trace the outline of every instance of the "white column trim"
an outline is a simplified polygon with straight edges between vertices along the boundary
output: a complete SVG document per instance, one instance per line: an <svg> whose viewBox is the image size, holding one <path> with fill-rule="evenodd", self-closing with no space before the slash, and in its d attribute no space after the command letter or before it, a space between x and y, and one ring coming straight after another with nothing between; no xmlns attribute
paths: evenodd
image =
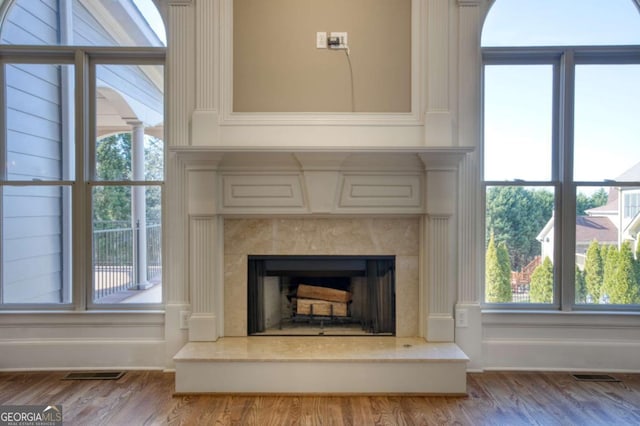
<svg viewBox="0 0 640 426"><path fill-rule="evenodd" d="M166 122L168 146L189 146L189 123L194 104L194 95L195 91L193 74L194 50L194 42L195 38L193 18L193 8L190 1L182 1L178 2L174 1L169 4L167 36L168 40L168 45L166 62L167 88L166 98L170 100L167 104L167 113Z"/></svg>
<svg viewBox="0 0 640 426"><path fill-rule="evenodd" d="M451 2L447 0L429 0L426 20L427 36L425 47L427 54L427 71L426 75L427 93L425 119L425 145L454 145L454 110L452 90L454 86L451 82L456 65L454 51L455 44L452 31L454 14Z"/></svg>
<svg viewBox="0 0 640 426"><path fill-rule="evenodd" d="M192 313L189 322L189 341L214 341L218 339L217 320L215 312L215 305L214 294L216 267L214 260L214 253L217 239L216 235L217 221L215 216L191 216L189 225L190 247L189 253L190 263L190 281Z"/></svg>
<svg viewBox="0 0 640 426"><path fill-rule="evenodd" d="M198 36L196 40L196 55L195 59L196 65L196 107L192 117L192 145L217 145L220 139L219 131L218 104L220 81L220 69L218 65L220 61L220 34L221 22L219 17L220 13L220 0L196 0L196 29Z"/></svg>
<svg viewBox="0 0 640 426"><path fill-rule="evenodd" d="M457 259L456 221L455 214L457 206L457 167L442 167L434 169L429 165L426 169L426 200L425 233L423 237L426 247L426 254L428 311L426 329L426 337L428 341L437 342L454 342L454 323L453 310L456 292L456 284L455 267Z"/></svg>

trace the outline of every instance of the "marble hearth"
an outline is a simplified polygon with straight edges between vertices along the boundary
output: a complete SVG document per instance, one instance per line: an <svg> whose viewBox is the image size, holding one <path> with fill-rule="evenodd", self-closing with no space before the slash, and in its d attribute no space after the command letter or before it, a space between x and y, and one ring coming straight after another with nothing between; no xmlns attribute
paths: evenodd
<svg viewBox="0 0 640 426"><path fill-rule="evenodd" d="M243 152L221 149L204 151L186 150L178 155L183 159L187 185L185 189L189 228L189 253L191 316L189 322L189 341L175 357L177 392L223 392L406 393L465 393L466 357L454 343L453 309L456 289L455 259L456 253L457 166L465 151L456 150L349 151L283 150L279 152ZM396 336L352 338L353 356L343 353L345 337L311 337L319 340L302 356L291 354L292 337L247 336L247 263L249 255L373 255L394 256L396 264ZM310 372L317 378L339 366L340 379L325 386L288 389L270 379L280 374ZM412 357L409 361L401 355L402 339L411 339ZM365 339L381 339L382 352ZM381 377L373 381L364 378L379 370ZM416 373L414 384L402 385ZM256 385L239 385L254 380Z"/></svg>

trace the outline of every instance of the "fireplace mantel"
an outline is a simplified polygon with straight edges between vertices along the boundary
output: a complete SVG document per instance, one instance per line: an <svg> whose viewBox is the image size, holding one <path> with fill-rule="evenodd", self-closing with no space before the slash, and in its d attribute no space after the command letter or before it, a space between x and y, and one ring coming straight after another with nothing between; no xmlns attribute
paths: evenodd
<svg viewBox="0 0 640 426"><path fill-rule="evenodd" d="M469 153L473 151L473 147L447 147L409 146L405 147L375 146L366 147L332 146L234 146L201 145L197 146L170 146L168 151L175 154L186 163L208 163L215 166L226 158L241 156L245 165L264 165L283 155L294 155L302 161L315 166L321 166L334 167L347 157L380 156L387 156L391 155L397 158L419 157L425 167L429 168L438 167L457 167L458 163ZM278 166L277 162L270 165Z"/></svg>
<svg viewBox="0 0 640 426"><path fill-rule="evenodd" d="M415 217L419 219L420 260L419 265L419 316L418 335L432 342L454 342L453 309L457 284L456 262L457 254L458 164L472 149L466 148L403 147L399 148L307 147L242 148L217 146L170 149L180 160L184 185L180 190L184 194L188 236L191 304L192 315L189 324L189 341L214 341L225 332L224 297L224 220L235 218L365 218Z"/></svg>

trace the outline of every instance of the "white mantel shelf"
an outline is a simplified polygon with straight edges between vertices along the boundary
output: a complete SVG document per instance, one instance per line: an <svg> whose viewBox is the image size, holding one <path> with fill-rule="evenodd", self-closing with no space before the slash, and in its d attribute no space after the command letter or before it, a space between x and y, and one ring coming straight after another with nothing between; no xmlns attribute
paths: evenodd
<svg viewBox="0 0 640 426"><path fill-rule="evenodd" d="M224 146L212 145L210 146L171 146L168 148L170 152L187 157L195 155L202 156L230 153L283 153L287 154L308 153L324 154L329 153L358 154L372 153L387 154L391 153L402 154L428 155L430 156L455 159L459 160L467 154L473 152L474 147L427 147L423 146L419 147L410 146L402 147L380 146L295 146Z"/></svg>

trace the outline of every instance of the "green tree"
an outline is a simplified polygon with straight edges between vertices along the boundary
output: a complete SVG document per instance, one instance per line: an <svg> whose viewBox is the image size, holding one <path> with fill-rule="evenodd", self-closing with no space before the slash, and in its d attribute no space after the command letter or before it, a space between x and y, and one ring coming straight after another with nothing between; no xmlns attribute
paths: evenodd
<svg viewBox="0 0 640 426"><path fill-rule="evenodd" d="M609 302L613 304L636 304L640 303L640 289L638 285L634 256L630 243L627 241L623 243L617 256L617 265L613 282L613 285L607 288L607 293L609 297Z"/></svg>
<svg viewBox="0 0 640 426"><path fill-rule="evenodd" d="M540 254L540 243L536 240L536 236L552 216L554 200L552 192L542 189L531 189L520 186L498 186L489 188L487 192L486 213L487 229L494 233L496 243L505 242L509 249L509 255L514 270L520 270L530 262L535 256Z"/></svg>
<svg viewBox="0 0 640 426"><path fill-rule="evenodd" d="M507 303L512 301L512 295L510 281L510 272L509 260L506 245L502 244L500 248L496 246L493 234L492 232L486 251L485 277L486 295L486 301L492 303ZM505 253L506 255L506 265L505 262Z"/></svg>
<svg viewBox="0 0 640 426"><path fill-rule="evenodd" d="M588 295L590 295L593 303L599 303L603 282L603 259L601 253L601 247L597 241L598 240L593 240L587 249L584 270L584 275L586 288Z"/></svg>
<svg viewBox="0 0 640 426"><path fill-rule="evenodd" d="M552 303L553 299L553 265L549 257L545 257L541 265L537 266L531 276L530 291L530 301L533 303Z"/></svg>
<svg viewBox="0 0 640 426"><path fill-rule="evenodd" d="M587 296L588 292L587 289L585 276L585 272L583 271L576 265L575 270L575 299L576 303L584 304L587 300Z"/></svg>
<svg viewBox="0 0 640 426"><path fill-rule="evenodd" d="M127 186L95 186L93 190L93 216L97 228L129 227L131 215L131 189ZM126 180L131 179L131 134L117 134L102 139L97 142L96 151L96 175L99 180L109 181Z"/></svg>
<svg viewBox="0 0 640 426"><path fill-rule="evenodd" d="M578 193L576 197L576 215L585 215L587 210L607 204L608 198L607 194L603 188L601 188L590 196L583 193Z"/></svg>
<svg viewBox="0 0 640 426"><path fill-rule="evenodd" d="M636 278L639 283L640 283L640 243L636 242L635 260Z"/></svg>
<svg viewBox="0 0 640 426"><path fill-rule="evenodd" d="M618 259L618 249L614 246L609 246L601 248L601 253L603 260L603 281L601 295L601 299L605 297L609 298L611 293L615 291L617 277Z"/></svg>
<svg viewBox="0 0 640 426"><path fill-rule="evenodd" d="M132 179L132 169L131 150L132 140L131 133L122 133L99 139L96 145L96 175L99 180L110 181L126 181ZM93 192L93 216L97 228L130 226L131 214L131 186L95 186ZM145 179L162 181L164 171L163 156L163 142L159 139L147 136L145 140ZM161 207L161 193L158 187L146 187L146 216L148 224L160 223Z"/></svg>

